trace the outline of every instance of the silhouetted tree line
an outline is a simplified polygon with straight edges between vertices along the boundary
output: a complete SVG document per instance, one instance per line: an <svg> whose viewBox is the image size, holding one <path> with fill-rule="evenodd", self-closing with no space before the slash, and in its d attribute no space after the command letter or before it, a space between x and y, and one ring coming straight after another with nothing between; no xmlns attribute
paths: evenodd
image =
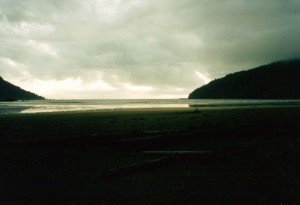
<svg viewBox="0 0 300 205"><path fill-rule="evenodd" d="M33 93L26 91L21 88L10 83L2 79L4 78L0 77L0 101L4 101L23 100L40 100L44 99L44 98Z"/></svg>
<svg viewBox="0 0 300 205"><path fill-rule="evenodd" d="M237 72L215 80L195 90L189 95L189 99L300 99L300 59L295 59L297 60L280 61L245 71Z"/></svg>

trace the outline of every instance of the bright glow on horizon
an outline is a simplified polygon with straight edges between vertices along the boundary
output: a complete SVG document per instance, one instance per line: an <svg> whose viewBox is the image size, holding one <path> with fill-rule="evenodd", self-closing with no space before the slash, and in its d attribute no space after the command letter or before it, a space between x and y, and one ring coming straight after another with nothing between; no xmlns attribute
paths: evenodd
<svg viewBox="0 0 300 205"><path fill-rule="evenodd" d="M186 89L180 88L176 88L173 92L178 92L183 94L164 94L164 93L157 95L156 92L157 92L154 88L149 86L135 85L128 83L119 83L117 88L113 86L100 79L88 83L84 82L79 78L69 78L62 80L10 80L9 78L5 78L10 82L27 90L32 92L33 91L37 94L42 96L48 99L158 99L185 98ZM167 89L166 93L171 92L173 91L168 90Z"/></svg>
<svg viewBox="0 0 300 205"><path fill-rule="evenodd" d="M130 91L137 92L148 92L152 90L153 90L153 88L149 86L135 85L133 85L129 83L124 83L124 85L125 89Z"/></svg>

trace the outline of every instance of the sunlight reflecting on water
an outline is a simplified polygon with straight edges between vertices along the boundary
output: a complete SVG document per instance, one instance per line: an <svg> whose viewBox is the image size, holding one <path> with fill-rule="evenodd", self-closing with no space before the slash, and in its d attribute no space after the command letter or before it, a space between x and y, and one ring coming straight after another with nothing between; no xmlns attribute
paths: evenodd
<svg viewBox="0 0 300 205"><path fill-rule="evenodd" d="M0 102L0 114L19 113L31 113L54 112L80 111L97 110L107 110L130 109L157 108L182 108L195 107L199 108L204 107L212 107L245 106L257 106L264 105L268 106L285 105L300 105L300 100L205 100L175 99L145 99L131 100L125 99L127 100L48 100L28 101L6 102Z"/></svg>

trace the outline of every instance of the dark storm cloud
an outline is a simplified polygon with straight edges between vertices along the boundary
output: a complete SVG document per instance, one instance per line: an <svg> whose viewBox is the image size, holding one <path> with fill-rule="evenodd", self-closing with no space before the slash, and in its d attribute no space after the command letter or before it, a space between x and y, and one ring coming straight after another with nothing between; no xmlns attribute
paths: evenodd
<svg viewBox="0 0 300 205"><path fill-rule="evenodd" d="M0 72L2 76L25 85L45 82L58 82L61 87L68 79L78 85L78 89L71 97L84 92L87 96L92 97L97 94L104 98L118 97L125 92L127 97L146 97L185 96L193 89L203 84L205 79L219 77L225 74L249 68L281 59L300 57L299 37L300 31L300 1L287 1L271 0L255 1L229 0L225 1L191 0L165 0L161 1L129 0L89 0L85 1L73 0L60 1L56 0L47 1L35 0L0 0ZM44 92L41 87L40 92L55 97L52 93ZM63 96L67 88L59 95Z"/></svg>

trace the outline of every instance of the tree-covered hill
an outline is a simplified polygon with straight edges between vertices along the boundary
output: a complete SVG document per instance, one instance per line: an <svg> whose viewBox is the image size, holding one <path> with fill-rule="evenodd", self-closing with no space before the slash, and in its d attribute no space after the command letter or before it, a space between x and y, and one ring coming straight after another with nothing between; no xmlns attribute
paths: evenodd
<svg viewBox="0 0 300 205"><path fill-rule="evenodd" d="M0 78L0 101L4 101L23 100L40 100L44 99L44 98L35 94L25 90L6 81L1 77Z"/></svg>
<svg viewBox="0 0 300 205"><path fill-rule="evenodd" d="M261 66L256 68L227 75L222 78L214 80L207 84L195 90L189 95L189 99L300 99L300 58L295 60L281 61Z"/></svg>

